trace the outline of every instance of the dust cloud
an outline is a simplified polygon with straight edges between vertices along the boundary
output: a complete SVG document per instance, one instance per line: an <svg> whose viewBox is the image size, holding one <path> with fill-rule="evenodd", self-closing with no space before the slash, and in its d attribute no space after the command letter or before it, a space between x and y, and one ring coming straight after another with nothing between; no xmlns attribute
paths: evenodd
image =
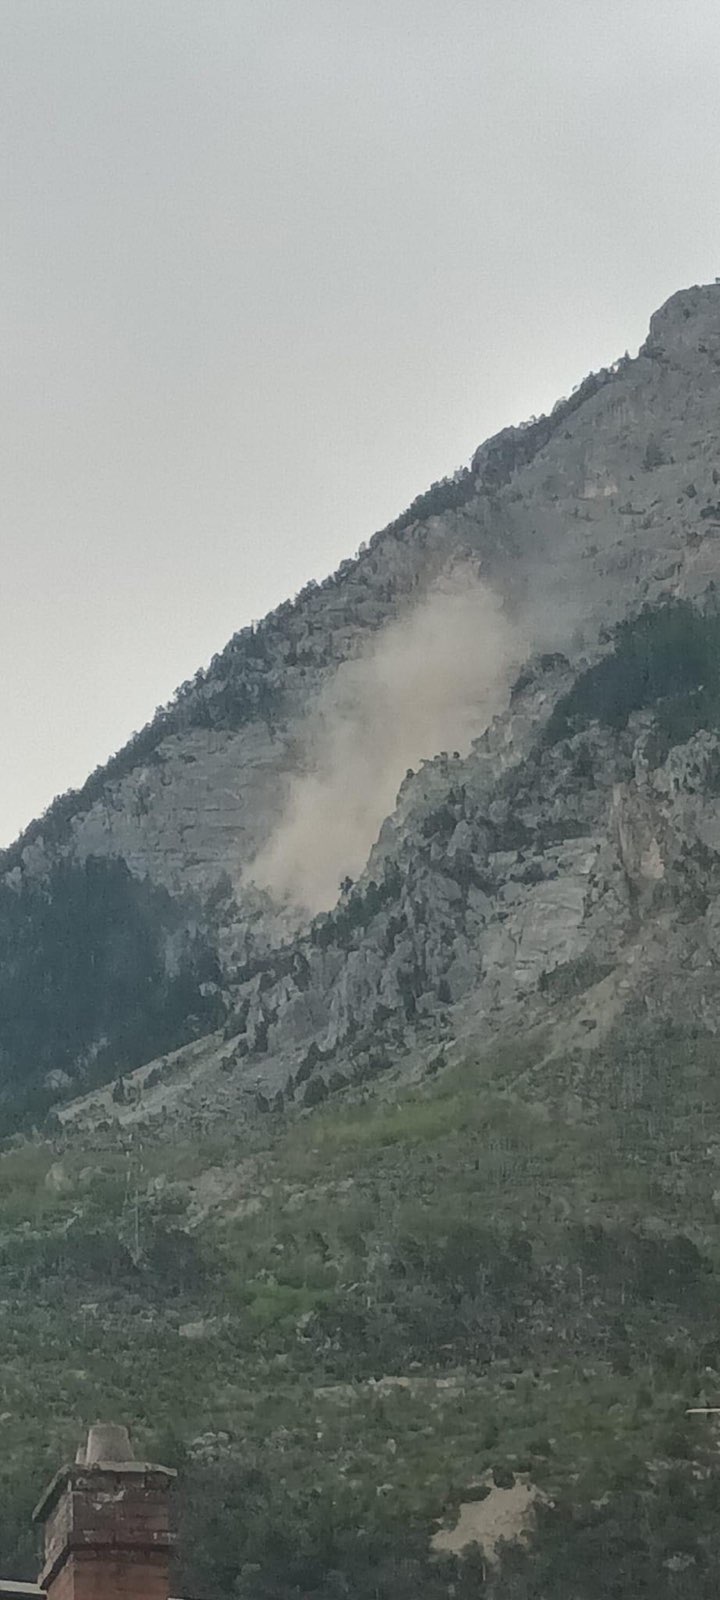
<svg viewBox="0 0 720 1600"><path fill-rule="evenodd" d="M444 749L465 752L505 702L511 673L524 653L519 633L504 613L501 602L470 568L462 568L440 581L408 614L384 628L364 657L343 663L323 694L305 732L304 771L295 777L280 825L247 874L276 898L315 913L335 905L343 877L360 874L385 817L393 810L399 786L408 768Z"/></svg>

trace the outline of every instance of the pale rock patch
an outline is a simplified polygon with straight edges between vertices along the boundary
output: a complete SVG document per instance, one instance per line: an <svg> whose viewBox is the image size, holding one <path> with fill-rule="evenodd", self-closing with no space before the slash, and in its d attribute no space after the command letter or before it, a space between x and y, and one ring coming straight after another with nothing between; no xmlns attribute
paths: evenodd
<svg viewBox="0 0 720 1600"><path fill-rule="evenodd" d="M497 1560L500 1542L527 1538L533 1529L535 1506L542 1497L540 1490L524 1475L517 1476L512 1488L500 1488L495 1485L491 1471L480 1481L490 1489L485 1499L461 1503L455 1529L438 1529L431 1541L433 1551L458 1555L473 1544L480 1545L487 1561L491 1564Z"/></svg>

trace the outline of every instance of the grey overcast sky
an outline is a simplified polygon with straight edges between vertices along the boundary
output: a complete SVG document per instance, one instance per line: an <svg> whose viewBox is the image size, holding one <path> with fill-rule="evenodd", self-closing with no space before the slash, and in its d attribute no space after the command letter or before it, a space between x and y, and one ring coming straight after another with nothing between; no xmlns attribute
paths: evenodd
<svg viewBox="0 0 720 1600"><path fill-rule="evenodd" d="M456 469L488 433L548 408L588 372L643 341L650 312L678 287L720 275L720 5L712 0L372 0L0 0L1 386L0 843L117 747L237 628L332 568L436 478Z"/></svg>

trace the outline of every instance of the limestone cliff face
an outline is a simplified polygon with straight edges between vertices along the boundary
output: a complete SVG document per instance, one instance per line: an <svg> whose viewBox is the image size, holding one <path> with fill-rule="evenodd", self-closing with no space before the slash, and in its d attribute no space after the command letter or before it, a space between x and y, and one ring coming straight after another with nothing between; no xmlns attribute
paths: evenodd
<svg viewBox="0 0 720 1600"><path fill-rule="evenodd" d="M132 746L115 762L124 770L97 774L88 792L75 797L58 824L53 817L32 827L6 855L7 870L41 876L55 853L70 852L82 860L91 855L121 855L137 875L147 874L174 892L209 891L226 872L234 883L273 828L280 811L284 781L297 763L297 743L302 721L323 683L342 661L353 655L447 559L446 530L439 524L410 530L402 540L387 538L323 586L310 585L294 606L283 606L256 629L238 635L198 680L181 691L169 715L157 717L134 760Z"/></svg>
<svg viewBox="0 0 720 1600"><path fill-rule="evenodd" d="M713 728L700 728L657 755L652 712L634 711L620 730L591 723L568 739L542 742L553 707L585 668L606 652L611 629L644 608L683 598L706 606L720 574L720 286L676 294L652 319L649 338L638 356L594 377L541 421L503 433L479 449L465 474L430 493L335 575L237 637L147 730L79 795L66 798L5 854L5 881L20 895L27 881L42 882L56 860L121 857L135 876L163 886L210 926L219 943L229 1015L226 1045L201 1089L222 1104L251 1093L304 1092L306 1083L373 1069L410 1045L431 1049L468 1029L497 1028L512 1014L541 1021L557 997L630 961L621 981L634 993L648 927L660 939L674 922L693 976L685 994L715 970L716 865L720 864L719 743ZM399 783L398 805L382 826L364 873L331 913L316 920L253 889L247 869L280 824L292 783L312 756L307 731L322 696L344 663L358 658L444 574L460 567L478 569L532 658L526 673L508 673L504 709L467 753L441 755L429 747L418 772Z"/></svg>
<svg viewBox="0 0 720 1600"><path fill-rule="evenodd" d="M399 806L362 879L343 896L335 910L262 959L234 988L234 1005L223 1034L148 1073L137 1073L137 1096L119 1113L104 1090L62 1111L64 1121L101 1122L110 1113L125 1121L212 1120L217 1114L250 1115L280 1094L313 1104L329 1090L361 1083L392 1067L417 1071L464 1050L541 1029L580 1049L592 1046L629 1005L665 1021L720 1029L720 734L701 730L659 759L649 753L655 732L653 716L638 712L618 731L594 723L569 739L547 745L541 735L550 711L572 674L555 660L543 667L466 758L437 757L405 784Z"/></svg>
<svg viewBox="0 0 720 1600"><path fill-rule="evenodd" d="M539 1021L557 993L588 988L641 943L650 926L681 924L704 950L707 939L707 911L720 887L720 799L716 791L720 738L700 731L650 771L642 766L648 720L633 716L620 734L596 727L554 747L527 746L527 726L541 726L543 704L559 676L556 668L549 683L525 693L525 705L499 722L465 761L437 760L408 787L401 824L370 870L333 913L297 940L280 979L271 983L272 964L241 988L243 1029L234 1064L247 1085L250 1071L282 1062L304 1082L308 1063L326 1075L339 1054L345 1060L376 1050L385 1041L387 1050L456 1035L466 1014L494 1029L525 1027L530 1013ZM664 1001L687 1008L687 992L678 994L678 973L669 972Z"/></svg>
<svg viewBox="0 0 720 1600"><path fill-rule="evenodd" d="M65 808L67 820L49 845L42 823L7 854L8 864L39 871L46 850L123 855L136 872L148 872L170 887L210 887L222 870L235 877L276 821L285 783L297 759L297 737L322 683L410 602L442 567L472 553L509 608L572 652L594 646L599 628L665 591L701 595L720 570L720 443L716 424L720 372L720 288L713 286L676 294L652 319L650 337L639 357L593 379L541 423L510 430L479 450L462 488L464 503L377 534L367 550L323 586L310 586L294 605L283 606L256 629L235 637L200 680L180 695L174 717L157 720L148 757L129 758L122 776L98 774L92 798Z"/></svg>

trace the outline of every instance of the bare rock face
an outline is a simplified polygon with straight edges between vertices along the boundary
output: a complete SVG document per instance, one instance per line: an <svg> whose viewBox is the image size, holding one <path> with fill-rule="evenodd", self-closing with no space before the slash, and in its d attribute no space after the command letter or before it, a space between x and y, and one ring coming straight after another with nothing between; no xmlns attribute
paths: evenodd
<svg viewBox="0 0 720 1600"><path fill-rule="evenodd" d="M40 877L58 850L78 857L120 855L139 877L147 874L174 892L209 891L225 873L235 882L278 822L288 777L296 766L301 725L324 680L383 626L423 579L427 582L446 558L441 527L400 543L391 539L322 587L311 585L294 607L282 607L255 632L249 629L232 641L207 674L179 696L176 715L165 719L174 729L166 735L162 717L152 726L156 735L134 761L131 747L118 775L110 770L71 806L61 831L36 826L7 855L9 866Z"/></svg>
<svg viewBox="0 0 720 1600"><path fill-rule="evenodd" d="M322 684L404 609L443 567L473 554L510 611L523 619L530 642L554 639L574 656L594 646L599 628L663 593L701 595L720 570L720 487L714 481L720 462L716 423L720 354L720 287L710 286L676 294L652 319L650 335L640 355L593 379L540 423L509 430L478 452L464 488L464 504L377 535L367 550L323 586L310 586L293 606L283 606L254 632L237 636L201 679L181 692L175 716L158 720L146 760L129 750L121 776L99 774L91 799L78 796L56 843L39 824L7 854L8 862L38 872L48 850L73 850L80 854L121 854L138 874L148 872L173 890L191 885L205 891L225 870L234 879L274 828L288 780L302 757L302 727Z"/></svg>
<svg viewBox="0 0 720 1600"><path fill-rule="evenodd" d="M694 974L679 1004L705 984L705 1014L713 1013L720 855L720 743L710 713L698 713L687 737L667 736L654 703L638 703L616 722L591 714L549 737L554 709L612 648L613 629L644 610L687 602L711 612L720 571L720 286L677 293L655 315L641 353L589 379L545 419L505 431L479 449L465 473L435 488L334 576L234 639L149 727L77 796L64 798L4 856L5 884L21 897L28 883L42 884L57 862L120 858L134 877L161 886L216 940L228 1017L223 1062L213 1047L202 1093L227 1106L247 1096L308 1093L308 1083L377 1070L406 1049L449 1039L464 1026L504 1027L544 1015L554 1001L623 964L653 931L657 984L639 956L623 977L631 989L641 968L648 1000L661 991L662 953L681 943ZM475 737L457 752L420 749L418 771L397 772L397 802L368 846L367 867L320 917L252 884L252 864L284 824L289 800L313 763L313 737L344 663L362 660L451 573L473 572L514 633L498 711L485 732L480 682ZM379 729L386 710L380 678L373 714Z"/></svg>

